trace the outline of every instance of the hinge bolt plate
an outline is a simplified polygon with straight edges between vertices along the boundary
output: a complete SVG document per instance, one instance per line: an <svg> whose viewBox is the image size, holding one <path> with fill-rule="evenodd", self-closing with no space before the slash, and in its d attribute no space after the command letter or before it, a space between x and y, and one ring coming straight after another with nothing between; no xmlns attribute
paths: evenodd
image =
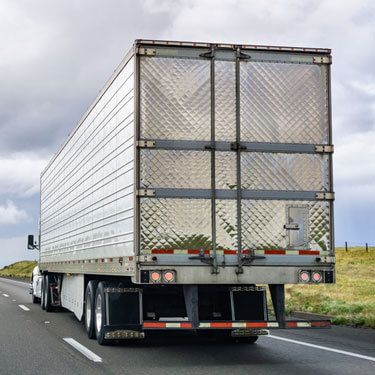
<svg viewBox="0 0 375 375"><path fill-rule="evenodd" d="M154 148L156 144L156 142L151 140L139 140L141 141L137 141L137 147L144 148Z"/></svg>
<svg viewBox="0 0 375 375"><path fill-rule="evenodd" d="M156 50L151 48L139 48L138 53L139 55L150 56L155 56L156 54Z"/></svg>
<svg viewBox="0 0 375 375"><path fill-rule="evenodd" d="M333 200L335 199L335 195L334 192L318 192L315 197L316 197L317 200Z"/></svg>
<svg viewBox="0 0 375 375"><path fill-rule="evenodd" d="M154 197L155 195L155 190L151 189L138 189L137 192L137 196L146 197Z"/></svg>
<svg viewBox="0 0 375 375"><path fill-rule="evenodd" d="M314 56L313 59L313 63L316 64L331 64L332 62L331 56Z"/></svg>
<svg viewBox="0 0 375 375"><path fill-rule="evenodd" d="M334 146L332 145L315 145L315 152L320 153L333 153L334 151Z"/></svg>

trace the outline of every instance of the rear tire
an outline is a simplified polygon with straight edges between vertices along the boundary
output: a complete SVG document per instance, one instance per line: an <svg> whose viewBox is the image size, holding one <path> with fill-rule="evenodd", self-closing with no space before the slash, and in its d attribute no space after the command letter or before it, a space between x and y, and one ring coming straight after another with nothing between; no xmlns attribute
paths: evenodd
<svg viewBox="0 0 375 375"><path fill-rule="evenodd" d="M94 324L95 316L95 300L98 281L94 280L90 280L86 288L85 297L85 313L84 317L85 327L87 334L90 339L94 339L96 334L95 329L95 322Z"/></svg>
<svg viewBox="0 0 375 375"><path fill-rule="evenodd" d="M46 312L51 312L52 310L51 302L50 283L50 275L46 274L48 275L45 275L43 281L44 281L43 285L44 284L43 292L44 296L43 301L44 299L44 308Z"/></svg>
<svg viewBox="0 0 375 375"><path fill-rule="evenodd" d="M105 338L105 333L104 326L106 322L106 300L104 291L105 283L103 282L99 282L96 292L95 296L95 308L94 319L95 333L97 341L100 345L108 345L111 341Z"/></svg>
<svg viewBox="0 0 375 375"><path fill-rule="evenodd" d="M42 280L41 287L41 297L40 301L41 307L44 311L45 309L45 294L44 290L45 286L45 277L44 275Z"/></svg>

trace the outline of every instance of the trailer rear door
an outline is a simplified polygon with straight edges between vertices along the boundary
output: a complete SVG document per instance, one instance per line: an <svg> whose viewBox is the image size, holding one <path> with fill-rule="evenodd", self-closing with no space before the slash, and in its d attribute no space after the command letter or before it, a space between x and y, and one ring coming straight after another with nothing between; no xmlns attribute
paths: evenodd
<svg viewBox="0 0 375 375"><path fill-rule="evenodd" d="M211 45L151 45L146 43L138 46L138 61L136 78L138 82L137 114L138 213L139 255L157 254L167 263L178 264L195 263L200 259L214 267L245 264L246 260L269 259L271 263L276 255L305 255L328 254L333 250L332 227L332 197L330 109L329 86L329 53L322 51L263 50L247 47Z"/></svg>

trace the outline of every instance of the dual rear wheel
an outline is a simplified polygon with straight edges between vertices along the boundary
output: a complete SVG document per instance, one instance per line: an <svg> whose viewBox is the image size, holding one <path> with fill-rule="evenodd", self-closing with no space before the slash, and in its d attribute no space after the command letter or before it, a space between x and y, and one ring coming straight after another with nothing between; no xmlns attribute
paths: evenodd
<svg viewBox="0 0 375 375"><path fill-rule="evenodd" d="M105 286L105 282L99 282L95 280L90 280L86 288L85 299L85 327L87 334L90 339L94 339L95 337L100 345L105 345L109 343L109 340L105 338L105 332L104 327L106 323L106 302L104 290Z"/></svg>
<svg viewBox="0 0 375 375"><path fill-rule="evenodd" d="M52 310L51 297L51 276L47 274L43 276L41 291L41 298L40 302L41 304L41 308L47 312L51 312Z"/></svg>
<svg viewBox="0 0 375 375"><path fill-rule="evenodd" d="M99 282L95 280L90 280L86 288L85 297L85 313L84 317L85 327L87 334L90 339L96 338L100 345L107 345L112 341L105 338L105 330L104 328L107 321L107 312L106 301L104 290L108 283L104 282ZM220 341L251 344L256 342L259 336L243 337L231 337L229 332L223 333L225 332L219 333L217 331L215 337Z"/></svg>

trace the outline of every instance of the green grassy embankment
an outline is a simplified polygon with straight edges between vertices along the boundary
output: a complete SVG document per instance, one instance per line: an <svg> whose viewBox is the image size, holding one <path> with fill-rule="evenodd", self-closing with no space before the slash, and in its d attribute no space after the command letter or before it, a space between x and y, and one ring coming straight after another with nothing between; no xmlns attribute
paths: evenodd
<svg viewBox="0 0 375 375"><path fill-rule="evenodd" d="M368 253L362 248L352 248L348 252L340 248L336 250L336 284L316 285L288 285L286 288L286 303L288 312L298 311L309 312L328 315L332 317L332 323L339 324L375 328L375 250L371 249Z"/></svg>
<svg viewBox="0 0 375 375"><path fill-rule="evenodd" d="M24 279L30 279L33 268L36 266L36 261L20 261L15 263L14 263L1 269L0 270L0 277L6 277Z"/></svg>

